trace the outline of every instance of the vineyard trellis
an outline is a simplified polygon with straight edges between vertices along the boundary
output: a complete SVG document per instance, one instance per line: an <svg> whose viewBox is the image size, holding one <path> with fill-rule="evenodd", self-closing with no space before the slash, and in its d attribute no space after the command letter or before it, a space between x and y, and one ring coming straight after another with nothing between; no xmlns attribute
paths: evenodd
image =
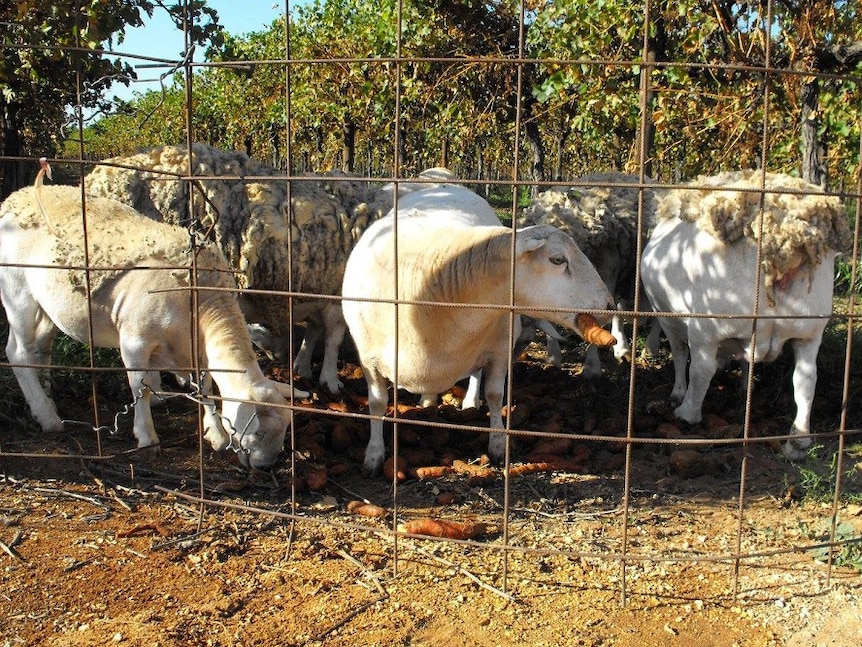
<svg viewBox="0 0 862 647"><path fill-rule="evenodd" d="M788 385L781 365L757 382L753 372L742 393L723 385L720 392L730 419L676 434L660 400L670 392L665 362L642 359L644 311L640 292L627 315L634 320L635 359L592 386L580 376L577 343L568 339L566 367L554 385L568 384L570 392L547 394L538 388L549 379L534 344L532 360L511 359L506 405L506 462L479 479L476 466L448 472L444 479L359 479L356 449L370 420L363 403L361 372L350 348L341 364L347 394L316 393L308 402L288 402L292 420L285 443L284 462L273 469L274 488L254 490L261 482L219 473L201 436L201 409L207 399L178 385L155 395L168 402L163 424L186 428L170 466L191 471L177 479L156 468L164 457L148 457L138 466L139 451L109 450L134 402L113 410L125 371L93 348L61 368L64 378L90 384L90 405L75 412L88 420L67 420L81 452L70 454L63 441L47 440L20 422L21 399L12 402L0 443L1 488L10 496L41 494L26 482L25 466L45 475L73 460L98 484L113 483L114 500L126 507L133 489L148 492L141 500L183 506L196 529L152 544L154 553L189 546L216 528L221 511L252 520L260 534L289 527L288 548L296 535L326 532L379 545L388 579L339 547L343 559L360 567L375 595L296 643L321 641L362 613L393 597L401 572L413 570L416 556L463 576L506 603L517 603L522 573L536 563L555 574L555 559L577 564L583 576L625 608L667 571L697 565L726 582L715 598L741 605L765 592L753 572L783 572L785 559L819 561L823 570L793 573L794 582L804 589L812 580L828 589L844 581L844 566L862 567L862 529L853 523L858 514L862 415L856 403L860 358L855 337L859 223L862 210L862 180L839 170L833 192L843 198L854 235L853 249L844 262L849 292L839 295L824 346L814 440L830 458L811 458L826 475L818 485L821 499L803 534L789 535L758 523L765 498L775 500L781 490L786 510L798 504L799 490L799 471L771 450L783 440ZM759 78L760 96L732 98L744 102L759 133L758 158L745 160L765 172L773 169L774 93L785 92L790 79L857 87L859 74L782 69L765 46L766 60L754 65L657 60L653 36L657 23L677 18L671 9L646 0L642 5L641 47L625 60L560 56L550 40L541 58L528 57L525 25L538 14L530 2L518 7L521 28L515 53L450 57L401 55L403 2L395 2L392 29L395 54L292 58L290 23L285 20L281 55L274 59L199 61L191 46L182 60L152 59L116 49L105 54L131 57L139 69L161 69L182 88L182 141L160 143L193 145L199 132L197 80L202 72L251 66L283 80L282 113L266 127L272 135L254 151L282 170L263 179L291 185L332 179L319 172L324 160L337 167L353 154L333 139L321 155L292 111L292 99L308 70L347 65L385 68L394 81L386 98L389 141L366 133L368 157L350 165L370 188L409 181L421 167L447 159L465 184L497 200L498 208L516 222L522 196L560 184L598 160L589 153L553 182L537 170L536 96L574 94L578 83L608 82L608 70L626 69L637 79L636 115L617 160L640 178L634 187L668 186L689 172L684 128L673 146L677 156L655 151L656 130L664 128L665 103L684 95L684 87L654 84L657 72L684 83L682 72ZM405 83L410 71L435 62L452 70L473 66L493 69L515 87L508 123L498 129L495 142L471 142L470 150L457 151L456 141L422 140L402 109L415 89ZM445 448L476 450L482 443L463 439L487 433L486 419L445 404L431 413L409 405L411 396L400 393L388 418L387 444L396 457L417 446L429 450L438 464ZM679 482L706 476L722 482L723 496L703 504L727 521L724 535L676 543L661 533L664 516L688 515L686 499L699 489ZM541 472L531 477L513 476L519 449L541 441L563 441L585 449L580 473ZM403 531L404 521L429 515L480 521L487 533L462 539L420 537ZM76 107L77 150L51 161L71 177L81 177L96 161L86 139L83 107ZM201 175L191 162L181 182L258 181L255 177ZM292 381L295 338L287 363L261 359L277 380ZM347 513L347 501L381 504L382 518ZM432 508L427 499L442 490L456 493L460 506ZM26 538L0 543L11 563L18 564ZM690 522L693 537L705 537L716 529L695 513ZM287 317L306 294L299 290L281 291ZM711 141L723 163L743 162L723 150L739 142ZM481 145L509 151L509 158L483 159ZM8 361L2 365L4 389L17 390ZM74 58L80 53L75 47L56 46L56 55ZM552 70L543 85L535 83L537 65ZM145 122L167 106L146 104ZM87 496L104 508L104 489ZM197 364L188 368L196 385L203 372ZM763 4L765 25L772 17L772 0ZM767 406L755 397L759 389L774 399ZM189 226L191 245L205 227ZM858 130L862 116L858 105L850 109ZM35 164L37 155L3 158ZM813 491L812 472L803 472L803 482ZM476 455L448 456L463 465ZM569 578L548 585L577 587ZM187 191L190 201L203 199L196 190ZM236 149L236 140L212 143ZM553 400L552 415L538 415ZM192 401L191 410L169 404ZM323 486L311 483L323 471ZM432 152L413 150L434 143Z"/></svg>

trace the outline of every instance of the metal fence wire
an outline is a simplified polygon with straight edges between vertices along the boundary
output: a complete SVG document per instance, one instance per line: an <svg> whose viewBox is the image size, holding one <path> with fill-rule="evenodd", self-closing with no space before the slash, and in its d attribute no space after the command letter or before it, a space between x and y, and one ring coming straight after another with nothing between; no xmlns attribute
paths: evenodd
<svg viewBox="0 0 862 647"><path fill-rule="evenodd" d="M650 34L671 8L643 2L642 49L632 61L528 57L525 26L531 18L530 2L519 9L522 23L517 52L503 55L425 59L401 54L404 24L392 24L397 55L293 59L288 28L281 57L266 60L201 61L200 49L174 60L146 58L118 47L105 55L125 57L140 71L185 83L185 142L161 142L192 147L200 129L194 78L203 68L253 66L284 75L283 115L265 154L279 169L264 172L202 170L190 158L184 171L157 171L132 163L108 162L118 169L149 173L145 181L153 186L178 183L187 202L188 249L219 237L230 201L215 202L211 188L223 183L278 191L292 208L282 210L289 232L304 216L298 208L309 188L352 182L371 194L415 182L420 165L437 166L437 153L425 151L418 161L401 155L409 128L401 111L408 70L422 63L444 61L450 69L484 66L511 76L516 89L508 126L493 146L510 150L509 163L493 168L466 154L451 166L459 182L484 195L507 196L507 207L497 208L512 220L512 248L527 197L562 186L636 192L635 298L621 308L632 340L630 362L609 362L603 350L603 376L589 381L582 373L584 346L574 334L565 338L562 369L547 366L541 338L511 356L505 393L505 461L489 466L483 456L488 434L488 413L458 409L462 388L445 393L441 405L420 408L414 394L392 388L385 418L387 454L397 466L387 478L359 475L371 417L357 352L348 341L340 351L339 377L346 384L342 395L292 372L308 301L339 305L337 290L319 294L297 278L296 265L311 260L299 237L280 237L286 282L281 290L241 284L240 297L278 298L289 335L287 356L259 358L267 376L314 391L308 398L292 397L277 407L291 414L281 462L268 474L234 472L223 456L213 457L204 435L206 411L231 402L200 387L207 376L231 369L206 365L200 348L194 348L194 362L181 368L157 367L184 376L162 388L124 391L127 370L91 350L61 369L55 367L55 396L66 380L85 377L91 384L92 418L65 421L81 451L72 454L55 438L10 424L10 436L0 435L0 458L8 477L19 472L17 460L44 462L50 465L81 461L101 480L156 491L172 502L185 502L198 511L195 536L175 537L153 546L153 551L174 547L207 531L208 512L224 508L307 533L324 527L342 536L376 537L396 583L403 564L419 555L462 574L506 601L518 600L518 583L526 568L563 559L581 564L585 579L599 579L625 605L668 573L694 564L726 579L726 591L735 602L762 593L754 573L784 572L784 565L802 557L818 565L818 582L832 586L836 567L862 568L860 526L852 523L859 505L859 412L853 401L858 390L859 354L855 343L860 187L842 182L840 192L831 191L846 206L853 244L843 259L851 274L847 294L835 294L835 306L818 358L821 369L812 417L812 439L819 450L793 462L781 458L780 446L795 437L786 431L793 416L792 363L787 353L748 372L733 364L715 377L705 405L716 404L699 426L675 421L668 401L673 378L667 345L651 358L643 350L652 314L640 283L641 252L648 237L649 192L677 187L688 169L650 160L649 141L634 141L625 169L634 180L580 180L567 170L553 181L532 176L526 74L536 66L624 67L640 75L638 133L655 126L653 72L683 65L704 75L751 75L761 78L760 94L747 98L754 126L761 131L760 159L749 159L760 184L749 190L761 227L774 124L772 95L789 78L803 73L786 69L771 57L768 44L762 64L730 65L656 60ZM367 159L355 177L321 170L325 160L344 162L339 151L312 151L297 131L311 127L299 124L291 105L302 68L363 64L392 70L390 141L385 161ZM161 432L163 455L140 462L126 435L143 390L151 390L164 409L155 416L170 429ZM761 304L770 297L761 290L764 249L758 245L754 295L741 316L713 312L661 312L668 319L748 319L752 346L772 318ZM819 505L807 532L792 533L759 522L765 508L791 511L814 486L802 480L817 473ZM82 177L97 165L83 133L88 121L79 107L73 128L80 141L77 157L50 160ZM509 315L507 335L515 348L518 313L513 266L509 268L509 302L497 304L433 303L455 309L497 309ZM461 538L410 532L409 521L431 519L463 523ZM859 74L805 74L855 89ZM8 390L17 389L11 371L25 367L50 368L50 363L2 365ZM669 518L686 518L691 532L665 533ZM207 287L187 286L191 313ZM86 258L86 280L108 268ZM705 194L714 189L705 180L689 190ZM393 281L393 294L404 277L398 272L382 280ZM193 316L190 340L199 339L197 315ZM225 453L243 454L242 445L231 442ZM58 55L75 58L75 48L58 48ZM355 513L360 501L377 517ZM809 569L796 572L797 583L811 577ZM455 500L449 504L433 504L440 494ZM178 268L197 276L197 263ZM586 310L609 319L612 310ZM715 141L716 153L734 142ZM229 149L225 142L212 142L215 148Z"/></svg>

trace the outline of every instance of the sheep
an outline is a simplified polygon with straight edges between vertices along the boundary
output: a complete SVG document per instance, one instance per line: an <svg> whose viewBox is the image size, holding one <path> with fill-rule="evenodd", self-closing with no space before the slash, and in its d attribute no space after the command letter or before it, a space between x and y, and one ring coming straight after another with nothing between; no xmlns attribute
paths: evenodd
<svg viewBox="0 0 862 647"><path fill-rule="evenodd" d="M354 177L335 173L324 180L317 178L287 182L271 178L280 172L239 152L227 152L196 142L192 147L191 173L203 177L193 183L197 190L189 212L188 183L178 180L190 170L187 147L161 146L103 161L83 179L87 195L117 198L156 220L198 228L212 236L237 273L241 289L240 305L249 324L256 324L253 337L273 358L284 359L288 355L289 321L286 297L267 293L280 290L322 295L338 295L347 256L363 230L392 207L392 198ZM339 303L323 299L295 298L293 321L309 321L309 337L293 362L295 372L303 378L311 378L311 340L321 333L313 328L324 325L328 344L318 382L334 393L343 388L337 374L337 343L331 340L343 335ZM379 205L373 201L378 195L382 201Z"/></svg>
<svg viewBox="0 0 862 647"><path fill-rule="evenodd" d="M126 205L106 198L87 197L83 213L81 189L69 186L41 186L41 173L36 186L17 190L0 205L0 295L10 329L5 352L35 420L46 433L60 431L64 427L54 403L41 386L35 366L50 364L51 344L58 330L83 343L91 342L97 346L119 348L135 400L133 430L139 448L159 445L150 410L151 394L160 389L159 369L183 372L193 367L189 286L195 285L214 289L198 291L196 315L199 332L200 365L219 388L223 406L219 416L212 405L205 407L204 435L216 451L232 448L246 467L263 470L272 466L280 453L289 421L286 397L305 397L309 394L266 378L258 364L235 295L235 282L226 259L211 244L192 250L187 232L177 227L152 221ZM193 261L198 271L190 271Z"/></svg>
<svg viewBox="0 0 862 647"><path fill-rule="evenodd" d="M633 301L637 263L639 195L639 176L614 172L587 174L570 185L554 187L537 195L523 211L517 222L519 227L538 224L549 224L557 227L571 236L593 264L615 298L619 308ZM611 332L617 340L613 355L620 361L631 355L631 347L622 329L620 317L613 316ZM587 348L583 374L589 378L597 378L602 371L596 345ZM649 229L655 207L652 188L644 187L643 192L643 232L645 237ZM559 344L551 336L548 340L549 360L559 368L562 360ZM648 352L656 353L658 327L651 332L648 342ZM644 178L647 183L652 183L651 178Z"/></svg>
<svg viewBox="0 0 862 647"><path fill-rule="evenodd" d="M814 185L786 175L756 171L736 171L701 178L660 193L654 229L642 255L642 278L647 295L655 311L684 315L680 317L658 316L670 344L676 374L671 396L676 417L694 425L702 419L701 407L720 357L736 357L748 363L775 360L788 340L796 355L793 382L796 413L790 432L794 437L783 444L783 454L790 459L800 459L811 442L809 435L810 415L817 377L816 357L832 306L834 259L849 246L850 234L842 202ZM739 315L739 318L707 318L692 315ZM757 286L758 245L761 249L760 281ZM757 302L756 314L768 318L751 320ZM688 385L685 368L691 354ZM754 349L750 345L752 330L756 335Z"/></svg>
<svg viewBox="0 0 862 647"><path fill-rule="evenodd" d="M529 227L514 233L509 227L471 224L484 213L490 217L491 207L475 193L464 187L445 184L413 192L399 200L398 210L370 225L348 257L342 288L344 317L355 344L368 386L371 433L364 457L363 474L377 474L384 459L383 420L387 402L387 382L391 380L412 393L440 393L465 376L484 369L486 398L492 430L502 430L502 396L512 350L509 344L510 320L517 337L521 320L512 312L541 317L585 334L587 318L579 318L578 311L604 309L612 304L611 296L594 268L569 236L549 225ZM500 463L505 455L505 434L490 433L489 456ZM509 310L512 262L515 268L513 309ZM410 301L456 304L452 307L414 303ZM482 308L457 307L458 304L482 304ZM561 308L567 311L546 311L542 308ZM399 299L398 305L381 301Z"/></svg>

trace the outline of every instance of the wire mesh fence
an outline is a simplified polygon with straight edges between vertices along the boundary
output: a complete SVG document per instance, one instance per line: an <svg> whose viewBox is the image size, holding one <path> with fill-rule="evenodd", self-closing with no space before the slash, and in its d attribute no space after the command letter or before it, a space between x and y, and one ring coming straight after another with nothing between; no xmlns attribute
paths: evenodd
<svg viewBox="0 0 862 647"><path fill-rule="evenodd" d="M453 574L504 603L517 604L545 589L563 598L570 589L602 591L607 606L659 607L679 598L696 611L713 602L735 606L857 585L860 566L858 352L854 343L860 191L858 175L838 178L828 189L773 186L775 131L784 124L772 97L801 76L855 92L859 75L789 70L766 48L761 64L657 60L653 36L671 9L642 4L642 47L625 60L528 55L526 27L541 14L533 6L520 6L517 45L504 54L448 57L403 55L403 38L414 25L399 2L388 29L396 54L294 58L288 22L277 57L236 61L202 61L190 45L180 60L154 59L116 50L108 56L132 56L138 69L162 71L183 87L183 140L103 164L86 145L83 109L76 111L77 155L50 161L91 193L134 201L140 212L182 228L189 264L154 255L151 241L128 262L111 256L112 246L136 246L130 233L102 241L88 202L74 214L96 251L83 247L83 262L53 259L39 279L51 285L58 270L83 272L82 286L90 301L82 341L92 348L58 368L38 346L26 361L4 363L7 431L0 438L6 493L16 500L3 514L25 520L37 502L56 495L106 510L157 503L188 522L177 535L153 524L133 524L125 537L153 531L149 552L173 551L207 561L196 549L210 532L210 555L242 546L277 536L286 557L271 569L290 569L291 560L314 560L320 544L361 571L367 596L313 621L291 643L333 640L360 614L379 611L421 569ZM366 229L417 190L440 184L420 171L448 165L459 183L490 199L506 222L507 271L489 276L479 270L489 260L476 250L453 284L471 283L459 300L385 299L403 332L419 311L446 320L482 316L509 349L501 429L489 429L488 408L462 408L465 388L456 384L433 403L397 388L416 362L433 375L435 354L380 331L381 342L402 350L390 376L386 416L369 414L368 365L349 340L342 345L341 286L346 260ZM735 310L658 310L666 330L687 322L693 367L701 360L704 326L745 323L748 333L724 337L727 365L709 375L702 420L686 423L674 415L672 355L665 344L644 355L653 314L643 288L642 253L653 231L656 196L696 194L703 203L719 189L707 175L681 188L694 153L720 160L710 171L755 168L752 184L722 192L726 204L741 202L754 216L739 227L763 233L771 201L832 197L849 223L843 264L848 290L834 292L831 317L811 306L818 251L810 228L800 280L785 266L778 277L768 276L771 248L754 242L746 271L690 256L664 263L668 275L682 281L702 263L706 270L687 290ZM593 237L619 214L618 191L633 194L630 245L617 261L631 267L631 299L618 307L574 304L571 310L522 302L541 277L519 276L514 264L526 199L555 193L573 214L584 195L593 196ZM578 179L608 160L583 151L583 161L559 151L555 180L536 175L534 97L536 69L568 69L623 70L635 78L635 138L618 148L617 177ZM482 67L512 88L508 115L492 142L443 142L421 140L406 108L412 73L433 62L455 76ZM309 69L356 65L387 70L388 143L365 134L365 158L345 165L356 152L312 138L313 125L291 110ZM221 140L202 145L196 74L217 67L263 69L283 81L282 111L243 155ZM577 314L624 315L632 349L622 364L603 351L599 377L585 375L585 348L577 334L564 332L559 366L550 365L553 332L517 346L523 311L573 323ZM690 103L692 126L720 102L742 102L756 144L713 140L714 151L691 151L685 135L656 151L649 140L663 125L659 95ZM35 432L14 378L28 369L54 372L52 392L69 435ZM793 363L803 344L781 334L752 366L736 361L791 319L800 338L825 327L813 383ZM309 390L263 400L231 385L252 370L236 359L253 340L267 349L256 357L267 379ZM135 340L156 349L143 366L100 354L94 347L122 344L124 318L147 321L155 339ZM673 83L674 71L727 77L757 95L706 97ZM105 281L137 271L152 276L139 305L124 313ZM137 434L142 398L152 407L162 446L158 455L131 447L130 428ZM384 419L387 464L383 476L362 474L370 426ZM219 248L237 285L227 288L204 281L198 249ZM290 418L279 459L255 462L266 420ZM42 262L4 256L2 289L8 317L16 306L9 289ZM183 306L188 335L168 341L159 299ZM218 315L224 293L235 295L248 322L267 324L238 331ZM55 483L42 489L25 480L28 469L99 487L88 494ZM392 274L366 277L400 295L417 270L395 262ZM487 333L461 325L448 342L466 356L482 346ZM810 446L791 428L805 390L813 392ZM803 306L770 314L795 281L809 281L793 295ZM25 535L1 544L11 563L23 559ZM499 461L488 460L489 437L505 438ZM733 224L732 208L719 205L711 223ZM182 276L174 289L160 289L162 275ZM125 387L130 373L142 375L135 396ZM37 208L50 220L56 207L46 198ZM444 92L427 96L426 104L449 104ZM232 548L225 547L225 524L233 524ZM70 574L88 563L76 558L63 571ZM455 247L464 230L453 228L447 244ZM323 359L312 350L322 336L327 346ZM155 118L164 105L158 100L143 120ZM443 281L429 258L429 281ZM504 300L481 300L495 286ZM75 58L75 48L56 47L58 55ZM764 20L771 25L772 3L764 3ZM669 637L680 637L672 623L663 625ZM483 156L483 146L508 155ZM858 104L849 110L859 127Z"/></svg>

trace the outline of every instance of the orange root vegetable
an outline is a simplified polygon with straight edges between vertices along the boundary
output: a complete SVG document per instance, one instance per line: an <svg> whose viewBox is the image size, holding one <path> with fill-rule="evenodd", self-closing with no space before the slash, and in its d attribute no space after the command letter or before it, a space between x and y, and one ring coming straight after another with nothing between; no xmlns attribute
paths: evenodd
<svg viewBox="0 0 862 647"><path fill-rule="evenodd" d="M589 343L599 346L614 346L617 342L616 338L609 332L601 327L593 316L588 314L580 314L577 318L577 325L581 335Z"/></svg>
<svg viewBox="0 0 862 647"><path fill-rule="evenodd" d="M456 501L457 497L456 493L449 491L443 491L438 494L436 498L436 503L441 506L448 505Z"/></svg>
<svg viewBox="0 0 862 647"><path fill-rule="evenodd" d="M454 469L452 467L442 466L427 466L425 467L420 467L415 469L415 473L418 479L435 478L439 478L454 473Z"/></svg>
<svg viewBox="0 0 862 647"><path fill-rule="evenodd" d="M570 438L554 437L552 438L540 438L533 447L531 453L541 453L555 455L559 456L568 454L572 450L573 442Z"/></svg>
<svg viewBox="0 0 862 647"><path fill-rule="evenodd" d="M361 501L356 500L354 501L350 501L347 505L347 511L354 514L370 517L379 518L385 517L387 513L385 509L379 506Z"/></svg>
<svg viewBox="0 0 862 647"><path fill-rule="evenodd" d="M584 468L584 463L576 460L549 456L546 460L532 461L510 467L509 472L509 476L520 476L528 474L551 471L572 472L581 472ZM538 457L526 457L529 458L540 458Z"/></svg>
<svg viewBox="0 0 862 647"><path fill-rule="evenodd" d="M328 475L326 467L318 467L316 468L306 469L304 476L306 484L309 490L314 491L318 491L324 489L327 484Z"/></svg>
<svg viewBox="0 0 862 647"><path fill-rule="evenodd" d="M460 460L454 460L452 466L455 471L460 474L464 474L468 476L467 484L471 486L489 482L495 480L497 476L497 472L492 468L473 465Z"/></svg>
<svg viewBox="0 0 862 647"><path fill-rule="evenodd" d="M397 476L398 482L406 481L408 477L408 466L405 460L399 456L396 467L396 465L393 457L391 457L384 462L383 469L383 475L386 480L391 481Z"/></svg>
<svg viewBox="0 0 862 647"><path fill-rule="evenodd" d="M476 522L467 522L463 523L426 518L409 521L398 526L398 530L406 533L461 540L469 539L486 533L487 529L485 524Z"/></svg>

